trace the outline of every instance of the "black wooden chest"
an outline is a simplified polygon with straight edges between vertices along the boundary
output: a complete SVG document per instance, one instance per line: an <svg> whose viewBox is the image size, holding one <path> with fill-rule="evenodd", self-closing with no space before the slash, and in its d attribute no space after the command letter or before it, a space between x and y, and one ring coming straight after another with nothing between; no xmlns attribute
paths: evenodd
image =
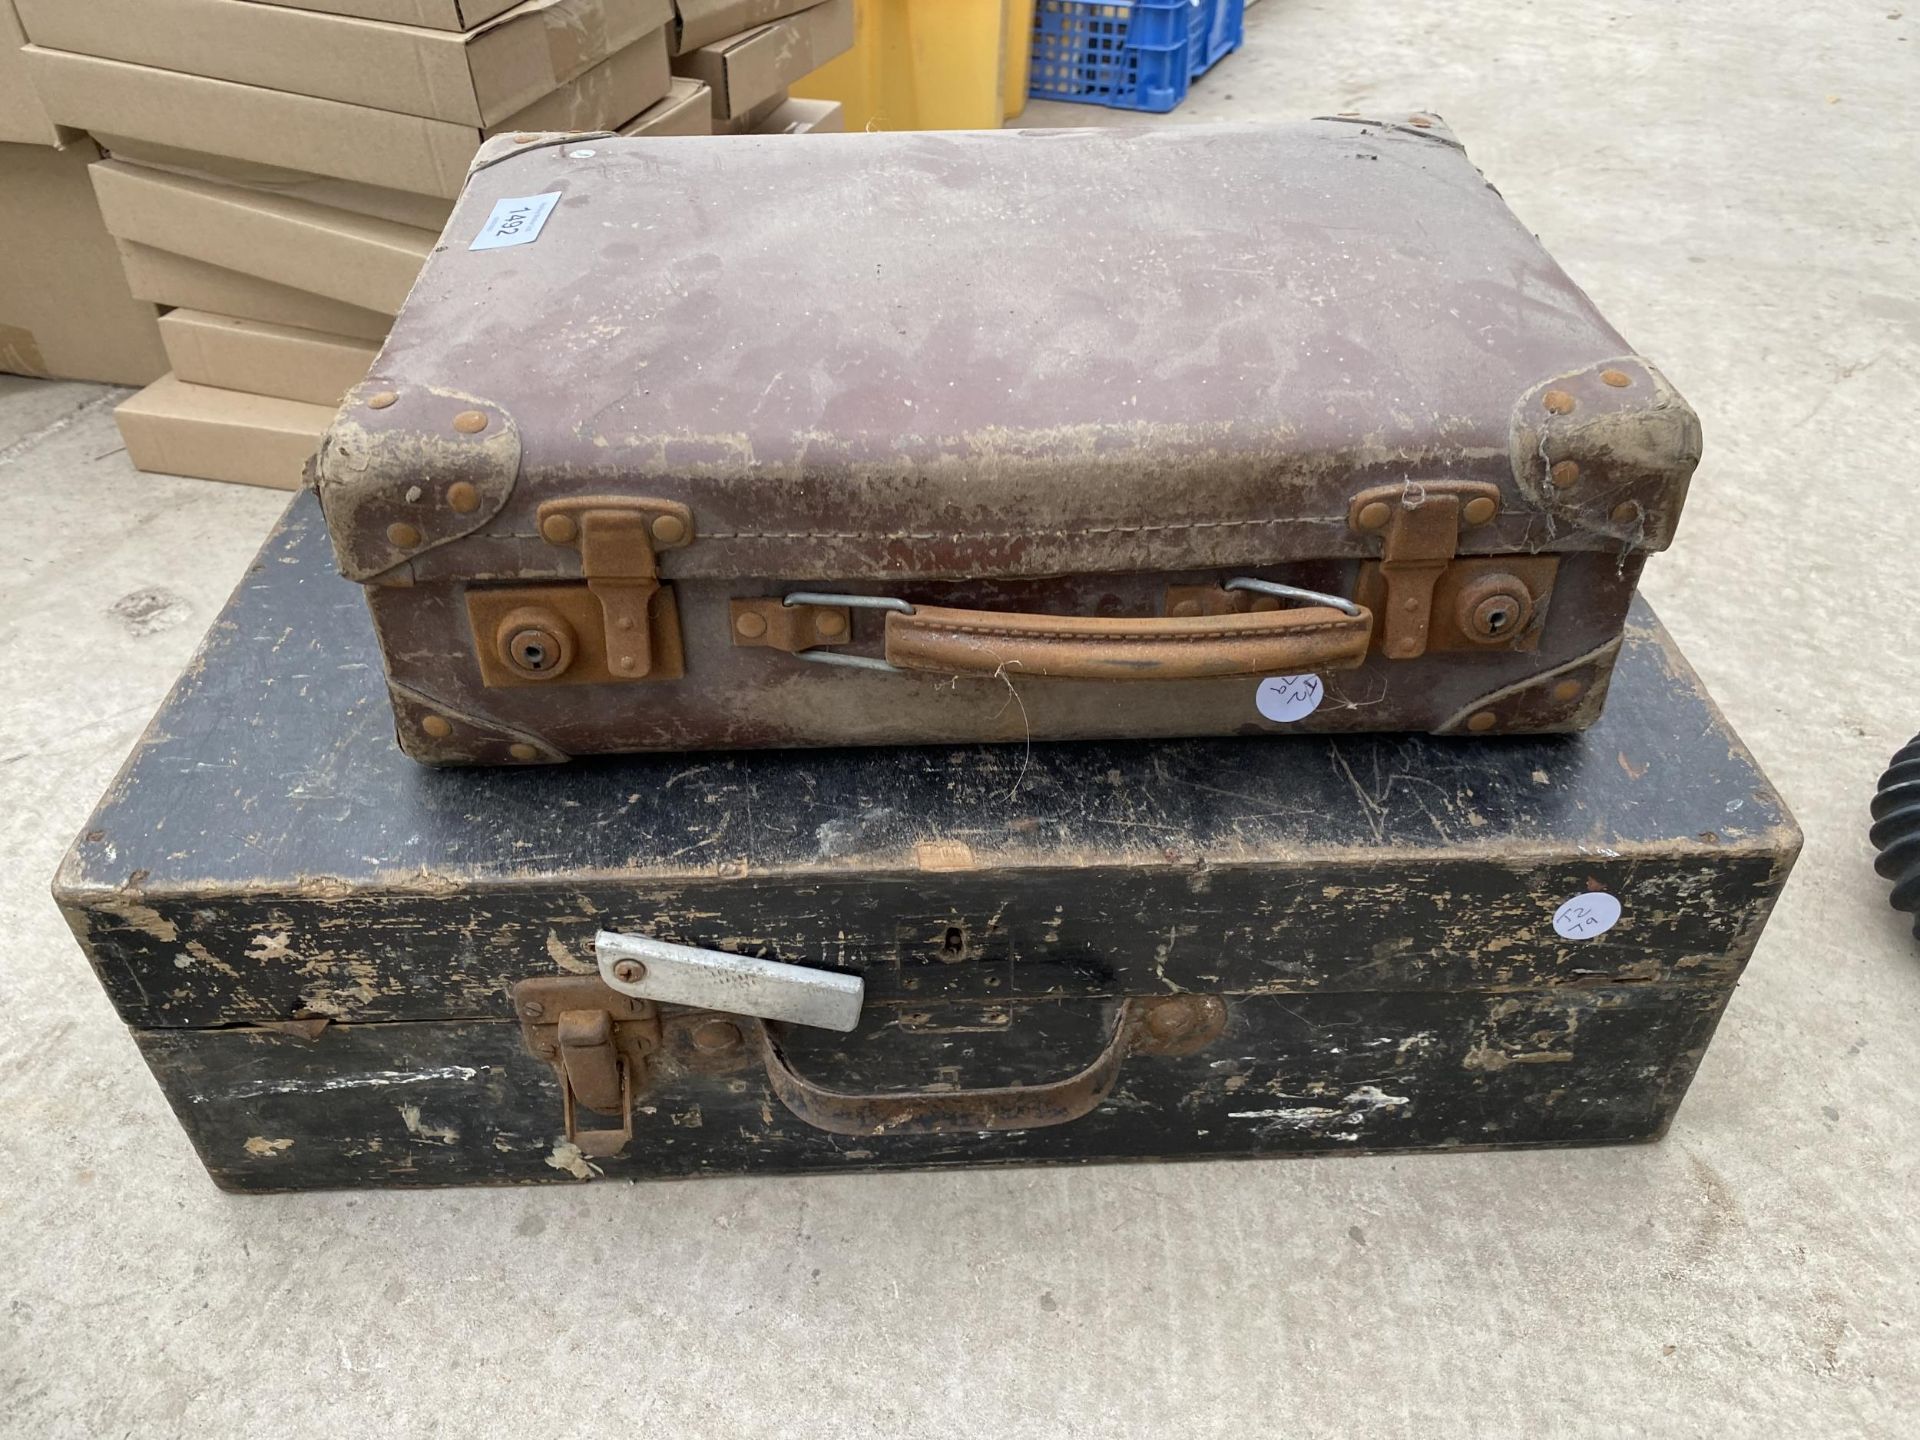
<svg viewBox="0 0 1920 1440"><path fill-rule="evenodd" d="M1606 715L1585 735L1481 740L1382 735L629 758L553 770L431 771L395 749L379 658L358 588L337 578L314 499L298 499L62 866L55 892L78 938L216 1182L240 1190L507 1182L934 1165L1599 1143L1657 1138L1672 1117L1799 849L1794 823L1649 612L1634 611ZM595 963L598 931L639 935L858 978L865 987L856 1029L843 1033L617 994Z"/></svg>

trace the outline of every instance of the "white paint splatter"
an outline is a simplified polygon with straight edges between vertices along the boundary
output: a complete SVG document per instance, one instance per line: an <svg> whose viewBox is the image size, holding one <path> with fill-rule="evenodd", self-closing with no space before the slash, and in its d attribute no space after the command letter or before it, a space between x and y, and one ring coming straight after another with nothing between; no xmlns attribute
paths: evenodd
<svg viewBox="0 0 1920 1440"><path fill-rule="evenodd" d="M545 1162L549 1167L569 1173L579 1180L589 1180L603 1173L600 1168L592 1164L574 1142L564 1140L557 1143Z"/></svg>
<svg viewBox="0 0 1920 1440"><path fill-rule="evenodd" d="M1396 1109L1411 1103L1410 1097L1390 1094L1372 1084L1357 1087L1346 1095L1340 1106L1306 1105L1234 1112L1229 1112L1229 1118L1299 1124L1311 1124L1318 1121L1341 1119L1351 1123L1374 1111Z"/></svg>
<svg viewBox="0 0 1920 1440"><path fill-rule="evenodd" d="M398 1106L398 1112L408 1132L417 1138L437 1143L452 1144L458 1141L459 1133L450 1126L428 1124L423 1121L420 1107L416 1105Z"/></svg>
<svg viewBox="0 0 1920 1440"><path fill-rule="evenodd" d="M195 1103L205 1103L213 1099L226 1100L270 1094L303 1093L420 1084L440 1080L472 1080L479 1072L475 1067L445 1066L414 1072L383 1071L315 1080L299 1079L254 1082L236 1086L215 1097L197 1093L192 1098Z"/></svg>

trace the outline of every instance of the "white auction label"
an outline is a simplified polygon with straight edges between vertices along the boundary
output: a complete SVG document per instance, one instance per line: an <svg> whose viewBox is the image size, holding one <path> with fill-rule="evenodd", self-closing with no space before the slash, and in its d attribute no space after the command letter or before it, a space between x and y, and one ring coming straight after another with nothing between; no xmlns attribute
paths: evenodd
<svg viewBox="0 0 1920 1440"><path fill-rule="evenodd" d="M1264 678L1257 689L1255 699L1256 708L1262 716L1271 721L1283 723L1302 719L1315 711L1324 697L1324 683L1316 674Z"/></svg>
<svg viewBox="0 0 1920 1440"><path fill-rule="evenodd" d="M537 196L503 198L496 203L483 228L469 248L476 251L528 244L537 240L548 218L561 198L561 191Z"/></svg>
<svg viewBox="0 0 1920 1440"><path fill-rule="evenodd" d="M1554 930L1564 938L1578 940L1590 939L1605 933L1616 924L1622 913L1621 903L1614 895L1600 891L1592 891L1570 898L1559 907L1553 918Z"/></svg>

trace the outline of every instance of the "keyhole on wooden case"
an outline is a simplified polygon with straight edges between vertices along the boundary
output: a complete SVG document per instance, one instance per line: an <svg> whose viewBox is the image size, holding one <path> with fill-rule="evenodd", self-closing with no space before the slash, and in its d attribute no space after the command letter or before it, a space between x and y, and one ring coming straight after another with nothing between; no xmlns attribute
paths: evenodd
<svg viewBox="0 0 1920 1440"><path fill-rule="evenodd" d="M956 963L963 957L966 946L965 932L960 926L947 927L942 945L942 958L949 963Z"/></svg>

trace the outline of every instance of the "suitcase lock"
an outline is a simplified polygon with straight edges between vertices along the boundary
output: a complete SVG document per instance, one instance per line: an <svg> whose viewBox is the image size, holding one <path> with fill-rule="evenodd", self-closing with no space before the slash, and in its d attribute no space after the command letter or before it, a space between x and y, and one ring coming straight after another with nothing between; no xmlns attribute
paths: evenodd
<svg viewBox="0 0 1920 1440"><path fill-rule="evenodd" d="M584 583L472 588L466 596L482 678L491 687L565 683L601 683L677 678L685 672L674 592L659 579L656 551L684 546L694 538L688 507L669 501L620 497L579 497L545 502L536 513L539 535L551 545L578 549Z"/></svg>
<svg viewBox="0 0 1920 1440"><path fill-rule="evenodd" d="M1357 595L1383 618L1378 644L1388 660L1414 659L1434 649L1453 650L1481 647L1532 648L1538 635L1528 628L1542 614L1557 572L1558 558L1531 555L1457 559L1462 532L1492 523L1501 512L1499 487L1484 482L1428 481L1375 487L1361 492L1350 501L1349 524L1357 533L1380 535L1381 560L1363 569Z"/></svg>

